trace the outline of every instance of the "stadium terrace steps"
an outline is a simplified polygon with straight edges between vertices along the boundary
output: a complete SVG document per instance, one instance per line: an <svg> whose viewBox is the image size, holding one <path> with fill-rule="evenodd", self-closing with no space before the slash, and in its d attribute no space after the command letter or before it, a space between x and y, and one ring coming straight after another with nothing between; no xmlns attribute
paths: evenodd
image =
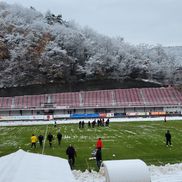
<svg viewBox="0 0 182 182"><path fill-rule="evenodd" d="M178 105L182 105L182 93L179 91L171 87L166 88L163 87L159 88L140 88L124 89L104 90L90 91L72 92L62 93L35 95L29 95L10 97L0 97L0 109L13 108L20 109L43 108L48 107L59 108L66 108L64 109L73 108L98 108L111 107L109 108L116 107L130 107L149 106Z"/></svg>

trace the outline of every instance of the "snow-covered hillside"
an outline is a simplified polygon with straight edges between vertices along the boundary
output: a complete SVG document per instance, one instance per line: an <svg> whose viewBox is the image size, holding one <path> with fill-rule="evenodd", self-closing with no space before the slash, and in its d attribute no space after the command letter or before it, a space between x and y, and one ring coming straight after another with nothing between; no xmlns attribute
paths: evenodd
<svg viewBox="0 0 182 182"><path fill-rule="evenodd" d="M182 68L182 46L175 46L173 47L164 47L164 49L167 55L174 56L176 60L176 61Z"/></svg>
<svg viewBox="0 0 182 182"><path fill-rule="evenodd" d="M165 52L168 54L173 55L178 57L182 57L182 46L175 46L171 47L164 47Z"/></svg>
<svg viewBox="0 0 182 182"><path fill-rule="evenodd" d="M67 83L69 84L91 80L115 79L122 80L127 78L155 80L167 84L172 84L179 80L178 75L176 76L176 70L182 61L166 53L162 46L139 45L137 46L131 45L124 41L122 37L112 38L101 35L87 27L83 28L71 21L67 22L63 20L62 15L55 15L49 12L44 15L37 11L32 7L26 8L16 5L10 5L4 2L0 2L0 83L0 87L10 87L23 86L35 84L58 83L63 84Z"/></svg>

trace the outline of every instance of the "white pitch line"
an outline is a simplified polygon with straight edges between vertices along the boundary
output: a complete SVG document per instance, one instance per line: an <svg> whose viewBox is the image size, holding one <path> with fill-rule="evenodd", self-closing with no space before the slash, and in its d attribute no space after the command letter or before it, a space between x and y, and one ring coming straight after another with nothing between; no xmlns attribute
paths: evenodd
<svg viewBox="0 0 182 182"><path fill-rule="evenodd" d="M48 129L48 124L46 127L46 131L45 132L43 145L42 152L43 155L44 153L45 145L47 133Z"/></svg>

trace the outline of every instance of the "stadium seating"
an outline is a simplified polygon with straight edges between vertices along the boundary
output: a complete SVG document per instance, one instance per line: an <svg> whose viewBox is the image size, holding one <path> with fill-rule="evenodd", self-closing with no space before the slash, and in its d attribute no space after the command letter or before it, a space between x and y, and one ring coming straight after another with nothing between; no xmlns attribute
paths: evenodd
<svg viewBox="0 0 182 182"><path fill-rule="evenodd" d="M113 102L112 95L111 91L106 90L102 90L100 91L92 91L82 92L82 102L84 107L107 107L113 105Z"/></svg>
<svg viewBox="0 0 182 182"><path fill-rule="evenodd" d="M1 97L0 100L0 108L11 108L12 102L12 97Z"/></svg>
<svg viewBox="0 0 182 182"><path fill-rule="evenodd" d="M79 92L73 92L69 93L63 93L49 94L51 97L51 102L55 104L57 106L70 108L68 107L79 107L80 105L80 99Z"/></svg>
<svg viewBox="0 0 182 182"><path fill-rule="evenodd" d="M60 108L75 108L73 109L82 108L99 108L128 107L157 106L173 105L174 106L182 105L182 93L176 89L172 87L162 87L160 88L143 88L121 89L108 90L88 91L62 93L35 95L30 95L10 97L0 97L0 108L4 109L5 108L29 109L30 108L43 108L47 106L52 106Z"/></svg>
<svg viewBox="0 0 182 182"><path fill-rule="evenodd" d="M136 88L132 89L120 89L114 90L115 100L117 106L141 106L143 104L143 100L141 94L140 95L140 90Z"/></svg>
<svg viewBox="0 0 182 182"><path fill-rule="evenodd" d="M13 108L40 108L41 106L42 103L43 105L46 101L46 95L34 95L30 96L30 95L28 96L16 96L14 97L14 101Z"/></svg>
<svg viewBox="0 0 182 182"><path fill-rule="evenodd" d="M179 91L169 88L143 88L142 91L142 95L144 96L145 100L145 105L150 106L155 105L153 106L160 105L177 105L178 103L175 96L174 97L174 93L178 92Z"/></svg>

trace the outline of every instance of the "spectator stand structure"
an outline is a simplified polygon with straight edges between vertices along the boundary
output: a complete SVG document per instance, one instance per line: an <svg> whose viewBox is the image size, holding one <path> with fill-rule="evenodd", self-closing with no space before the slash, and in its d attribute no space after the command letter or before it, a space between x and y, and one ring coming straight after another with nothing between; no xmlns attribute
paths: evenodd
<svg viewBox="0 0 182 182"><path fill-rule="evenodd" d="M160 88L143 88L121 89L106 90L88 91L75 92L59 93L49 94L33 95L29 95L10 97L0 97L0 120L29 120L36 119L45 120L54 118L58 118L83 117L124 117L147 116L151 116L182 115L182 93L178 90L172 87L162 87Z"/></svg>

